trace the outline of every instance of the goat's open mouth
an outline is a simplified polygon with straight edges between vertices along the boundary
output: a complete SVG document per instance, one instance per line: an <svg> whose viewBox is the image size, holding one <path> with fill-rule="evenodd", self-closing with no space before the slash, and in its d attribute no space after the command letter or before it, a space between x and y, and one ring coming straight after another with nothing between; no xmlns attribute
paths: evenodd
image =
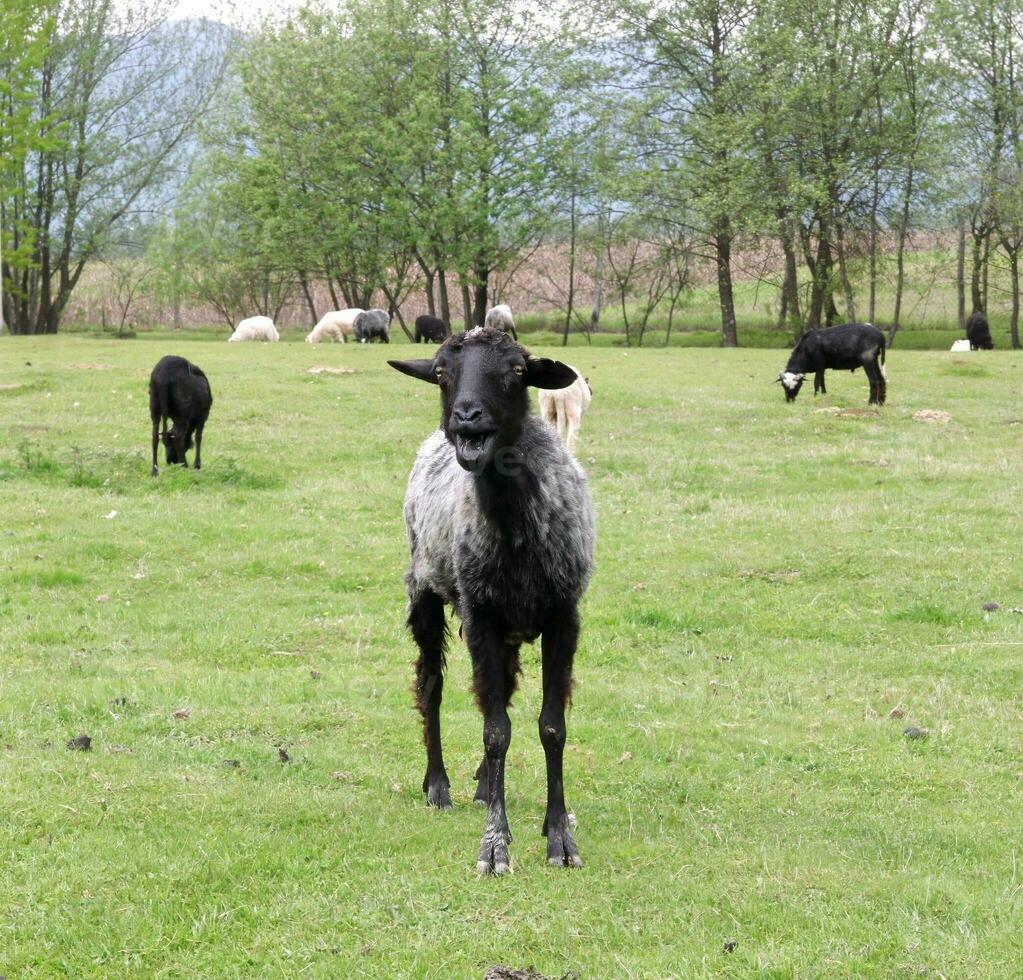
<svg viewBox="0 0 1023 980"><path fill-rule="evenodd" d="M456 455L460 464L465 468L470 468L486 460L495 437L495 432L461 433L456 434L455 439Z"/></svg>

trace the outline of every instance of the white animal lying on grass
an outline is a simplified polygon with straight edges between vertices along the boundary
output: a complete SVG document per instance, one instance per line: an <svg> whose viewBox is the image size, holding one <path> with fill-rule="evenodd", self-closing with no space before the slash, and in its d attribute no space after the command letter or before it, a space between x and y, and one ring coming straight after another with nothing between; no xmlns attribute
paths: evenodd
<svg viewBox="0 0 1023 980"><path fill-rule="evenodd" d="M349 308L342 310L330 311L324 314L313 329L305 338L307 343L317 343L329 339L339 342L345 343L352 333L355 319L364 311L359 308Z"/></svg>
<svg viewBox="0 0 1023 980"><path fill-rule="evenodd" d="M575 381L567 387L556 390L538 389L538 398L541 417L556 427L558 433L569 452L574 453L582 415L590 403L592 393L588 382L577 369L569 365L577 376Z"/></svg>
<svg viewBox="0 0 1023 980"><path fill-rule="evenodd" d="M271 342L279 342L279 334L271 318L264 316L255 316L241 320L228 340L230 342L254 341Z"/></svg>

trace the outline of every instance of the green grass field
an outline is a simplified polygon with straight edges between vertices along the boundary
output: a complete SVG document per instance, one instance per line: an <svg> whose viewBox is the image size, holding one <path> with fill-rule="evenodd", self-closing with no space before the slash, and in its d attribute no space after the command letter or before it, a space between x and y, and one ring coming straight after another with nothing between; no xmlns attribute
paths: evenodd
<svg viewBox="0 0 1023 980"><path fill-rule="evenodd" d="M0 974L10 977L477 977L495 963L583 977L1019 977L1023 963L1023 614L1023 383L1023 359L1012 354L890 353L888 407L868 410L863 374L829 376L830 396L787 404L773 379L785 360L779 351L571 349L569 360L589 375L595 394L579 443L599 512L598 570L586 599L565 778L584 869L549 869L540 832L545 795L543 754L537 736L539 649L525 647L507 781L515 875L481 880L473 870L484 814L470 805L482 736L463 645L453 642L442 722L455 810L428 812L419 789L426 762L409 690L414 649L404 630L402 491L415 448L437 422L436 392L384 366L403 347L213 344L163 337L151 342L3 338L0 351ZM216 399L204 443L204 469L148 475L147 375L159 355L191 356L209 373ZM309 375L313 364L350 365L355 375ZM947 424L914 420L923 408L949 412ZM64 747L79 733L93 738L88 754Z"/></svg>

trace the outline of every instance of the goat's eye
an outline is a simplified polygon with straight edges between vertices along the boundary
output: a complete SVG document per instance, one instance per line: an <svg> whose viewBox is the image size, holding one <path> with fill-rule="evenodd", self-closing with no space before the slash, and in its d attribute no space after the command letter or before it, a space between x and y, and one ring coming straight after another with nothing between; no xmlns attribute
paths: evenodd
<svg viewBox="0 0 1023 980"><path fill-rule="evenodd" d="M525 375L526 369L524 365L518 364L513 367L513 371L517 376L521 377Z"/></svg>
<svg viewBox="0 0 1023 980"><path fill-rule="evenodd" d="M443 367L438 366L434 370L435 376L439 381L444 379L445 375L445 371Z"/></svg>

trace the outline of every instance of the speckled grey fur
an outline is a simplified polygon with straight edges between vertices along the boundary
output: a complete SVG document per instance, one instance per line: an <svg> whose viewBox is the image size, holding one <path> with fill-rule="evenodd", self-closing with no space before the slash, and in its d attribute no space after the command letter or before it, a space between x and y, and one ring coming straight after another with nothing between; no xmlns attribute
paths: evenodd
<svg viewBox="0 0 1023 980"><path fill-rule="evenodd" d="M426 589L435 592L464 618L469 609L462 596L472 596L472 604L486 606L502 616L510 637L533 640L541 630L544 607L579 601L592 571L595 539L594 514L585 474L547 423L529 414L517 445L530 478L522 483L528 490L516 494L501 523L486 515L477 498L476 477L459 466L453 446L439 429L421 445L410 478L403 511L411 549L411 565L405 579L412 602Z"/></svg>

